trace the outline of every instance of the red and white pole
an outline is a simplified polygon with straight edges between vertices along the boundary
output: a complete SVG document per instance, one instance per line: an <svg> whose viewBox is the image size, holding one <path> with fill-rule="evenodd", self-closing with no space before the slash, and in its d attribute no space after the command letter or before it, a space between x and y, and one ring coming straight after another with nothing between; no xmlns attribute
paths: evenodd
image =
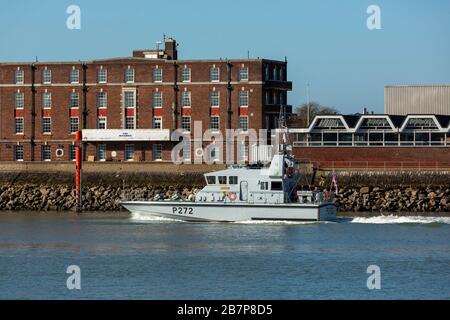
<svg viewBox="0 0 450 320"><path fill-rule="evenodd" d="M79 214L82 210L82 156L82 133L83 132L79 131L76 134L76 138L77 142L76 147L76 196L77 198L76 203L77 211Z"/></svg>

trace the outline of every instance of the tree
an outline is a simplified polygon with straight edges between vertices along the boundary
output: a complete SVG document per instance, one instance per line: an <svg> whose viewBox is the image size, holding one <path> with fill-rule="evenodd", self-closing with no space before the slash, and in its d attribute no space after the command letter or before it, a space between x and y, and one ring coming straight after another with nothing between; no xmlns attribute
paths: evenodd
<svg viewBox="0 0 450 320"><path fill-rule="evenodd" d="M289 118L288 122L288 126L291 127L305 128L309 126L308 121L308 104L305 103L296 108L295 113ZM319 115L334 115L340 113L337 109L333 107L322 106L320 103L316 102L309 103L310 117L310 122L312 122L315 117Z"/></svg>

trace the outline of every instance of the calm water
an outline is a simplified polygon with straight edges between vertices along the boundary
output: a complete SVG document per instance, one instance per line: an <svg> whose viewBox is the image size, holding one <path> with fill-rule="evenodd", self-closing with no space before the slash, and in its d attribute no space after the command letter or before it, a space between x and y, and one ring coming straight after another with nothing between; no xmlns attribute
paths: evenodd
<svg viewBox="0 0 450 320"><path fill-rule="evenodd" d="M69 214L63 217L0 214L0 299L400 299L450 299L450 219L386 218L347 220L329 224L250 223L246 224L195 224L122 218L79 217ZM72 264L81 267L81 291L69 291L66 286L66 268ZM382 290L368 291L366 284L369 275L365 272L369 265L379 265L382 275Z"/></svg>

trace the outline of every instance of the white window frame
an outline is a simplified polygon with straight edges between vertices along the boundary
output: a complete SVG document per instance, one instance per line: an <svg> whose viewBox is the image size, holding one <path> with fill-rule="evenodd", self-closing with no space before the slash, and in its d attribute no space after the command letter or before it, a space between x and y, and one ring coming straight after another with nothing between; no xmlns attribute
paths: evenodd
<svg viewBox="0 0 450 320"><path fill-rule="evenodd" d="M191 122L192 124L191 116L182 116L181 120L182 126L182 130L185 132L191 132ZM186 119L190 122L185 121Z"/></svg>
<svg viewBox="0 0 450 320"><path fill-rule="evenodd" d="M154 144L153 147L153 161L157 161L159 162L163 160L163 145L161 144ZM158 158L157 156L158 154Z"/></svg>
<svg viewBox="0 0 450 320"><path fill-rule="evenodd" d="M24 93L22 92L16 92L15 95L15 109L24 109L25 102L24 99Z"/></svg>
<svg viewBox="0 0 450 320"><path fill-rule="evenodd" d="M124 80L125 78L125 83L134 83L135 81L135 69L130 67L125 70Z"/></svg>
<svg viewBox="0 0 450 320"><path fill-rule="evenodd" d="M153 129L155 129L162 130L163 128L163 124L162 122L163 120L161 116L157 116L159 117L153 117Z"/></svg>
<svg viewBox="0 0 450 320"><path fill-rule="evenodd" d="M16 135L24 135L24 118L22 117L16 117L15 120L14 126L14 130ZM18 130L18 128L20 129L22 130Z"/></svg>
<svg viewBox="0 0 450 320"><path fill-rule="evenodd" d="M97 157L98 161L103 162L107 161L107 148L106 144L98 144L97 147Z"/></svg>
<svg viewBox="0 0 450 320"><path fill-rule="evenodd" d="M107 83L108 75L107 69L103 68L99 68L97 71L97 82L101 84L106 83Z"/></svg>
<svg viewBox="0 0 450 320"><path fill-rule="evenodd" d="M70 117L70 129L69 127L70 134L74 134L79 131L80 128L79 123L80 125L79 118L80 117ZM72 130L75 129L77 130Z"/></svg>
<svg viewBox="0 0 450 320"><path fill-rule="evenodd" d="M79 93L77 92L71 92L70 95L70 108L79 108L80 99L79 98Z"/></svg>
<svg viewBox="0 0 450 320"><path fill-rule="evenodd" d="M52 82L52 71L49 69L46 68L42 70L42 83L45 84L51 84Z"/></svg>
<svg viewBox="0 0 450 320"><path fill-rule="evenodd" d="M219 132L220 130L220 116L210 116L210 129L214 132ZM215 126L216 125L217 123L217 126ZM213 120L214 118L214 122ZM213 125L214 123L214 126Z"/></svg>
<svg viewBox="0 0 450 320"><path fill-rule="evenodd" d="M100 130L106 130L107 128L107 117L98 117L97 120L97 129ZM104 128L100 128L100 124L104 124Z"/></svg>
<svg viewBox="0 0 450 320"><path fill-rule="evenodd" d="M239 107L248 107L249 105L249 91L240 91L239 94L239 99L238 103Z"/></svg>
<svg viewBox="0 0 450 320"><path fill-rule="evenodd" d="M124 108L129 109L135 109L136 107L136 92L134 91L124 91L123 94L124 104ZM131 95L132 97L132 104L129 104L130 100L127 98Z"/></svg>
<svg viewBox="0 0 450 320"><path fill-rule="evenodd" d="M211 67L210 70L210 82L220 82L220 68L218 67ZM217 79L216 77L217 75Z"/></svg>
<svg viewBox="0 0 450 320"><path fill-rule="evenodd" d="M216 107L220 107L220 92L218 91L211 91L210 94L209 98L210 102L210 106L211 108ZM217 103L213 103L215 102L212 100L216 100L217 98ZM213 95L217 95L217 96L213 98Z"/></svg>
<svg viewBox="0 0 450 320"><path fill-rule="evenodd" d="M50 117L43 117L42 120L42 133L45 135L50 135L52 132L52 118ZM47 124L48 126L49 131L44 130L47 129ZM47 121L48 119L48 123L46 123Z"/></svg>
<svg viewBox="0 0 450 320"><path fill-rule="evenodd" d="M242 82L248 82L249 80L249 68L247 67L243 67L239 68L239 81ZM245 77L242 76L245 75Z"/></svg>
<svg viewBox="0 0 450 320"><path fill-rule="evenodd" d="M24 160L24 146L22 145L14 145L14 161L23 162ZM18 157L18 154L22 155L20 156L22 157ZM19 152L19 148L21 149Z"/></svg>
<svg viewBox="0 0 450 320"><path fill-rule="evenodd" d="M42 161L50 162L52 157L51 156L51 146L49 145L42 145L41 148L41 155ZM45 157L47 155L50 157Z"/></svg>
<svg viewBox="0 0 450 320"><path fill-rule="evenodd" d="M135 130L136 128L136 124L135 117L133 116L126 116L124 120L125 121L124 125L124 129L129 130Z"/></svg>
<svg viewBox="0 0 450 320"><path fill-rule="evenodd" d="M154 67L152 73L153 82L156 83L162 83L163 81L163 69L158 67Z"/></svg>
<svg viewBox="0 0 450 320"><path fill-rule="evenodd" d="M162 108L163 106L163 93L160 91L156 91L154 92L153 93L152 100L152 104L153 108Z"/></svg>
<svg viewBox="0 0 450 320"><path fill-rule="evenodd" d="M72 69L70 72L69 80L71 84L79 84L80 82L80 73L78 69Z"/></svg>
<svg viewBox="0 0 450 320"><path fill-rule="evenodd" d="M182 99L181 103L182 107L191 107L192 105L192 95L191 91L183 91L182 94Z"/></svg>
<svg viewBox="0 0 450 320"><path fill-rule="evenodd" d="M191 81L192 72L191 68L185 67L184 69L183 67L181 78L183 83L190 83Z"/></svg>
<svg viewBox="0 0 450 320"><path fill-rule="evenodd" d="M15 72L14 80L15 84L24 84L24 70L22 69L16 69Z"/></svg>
<svg viewBox="0 0 450 320"><path fill-rule="evenodd" d="M132 162L134 161L135 151L135 145L133 144L127 144L125 145L124 156L124 160L128 162ZM132 157L130 158L129 156L131 153L130 154L130 149L132 149Z"/></svg>
<svg viewBox="0 0 450 320"><path fill-rule="evenodd" d="M249 117L247 116L239 116L239 129L243 131L244 132L248 132L249 126ZM244 122L243 121L245 118L245 127L243 126Z"/></svg>
<svg viewBox="0 0 450 320"><path fill-rule="evenodd" d="M52 107L52 93L48 92L43 92L41 96L42 98L42 108L45 109L51 109Z"/></svg>
<svg viewBox="0 0 450 320"><path fill-rule="evenodd" d="M69 147L69 160L72 161L76 161L76 146L75 144L71 144Z"/></svg>
<svg viewBox="0 0 450 320"><path fill-rule="evenodd" d="M98 92L97 95L97 108L102 109L106 109L108 106L107 92Z"/></svg>

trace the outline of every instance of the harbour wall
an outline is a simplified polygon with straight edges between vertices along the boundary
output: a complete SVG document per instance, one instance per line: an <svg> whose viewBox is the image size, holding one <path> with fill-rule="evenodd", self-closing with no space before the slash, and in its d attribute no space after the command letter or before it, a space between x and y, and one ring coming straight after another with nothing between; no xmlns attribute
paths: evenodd
<svg viewBox="0 0 450 320"><path fill-rule="evenodd" d="M340 172L338 176L339 193L336 197L336 203L340 212L351 213L355 212L380 213L450 213L450 173L406 173L366 173ZM118 203L122 200L152 200L157 196L163 199L169 199L175 196L186 201L205 185L202 173L194 172L187 173L117 172L84 173L83 210L88 211L113 212L121 210ZM43 172L0 172L0 211L75 211L76 201L73 175L67 173ZM315 182L320 190L330 189L332 184L330 174L319 174ZM306 174L303 181L305 185L309 178Z"/></svg>

